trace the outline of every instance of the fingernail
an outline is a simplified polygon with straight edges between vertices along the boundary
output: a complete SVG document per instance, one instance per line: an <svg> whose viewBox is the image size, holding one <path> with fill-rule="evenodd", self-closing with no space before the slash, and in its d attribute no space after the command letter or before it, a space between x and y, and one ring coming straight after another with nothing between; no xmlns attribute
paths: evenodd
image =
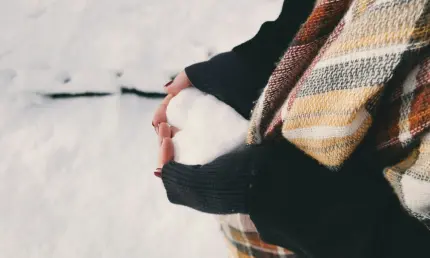
<svg viewBox="0 0 430 258"><path fill-rule="evenodd" d="M167 87L173 83L173 80L164 85L164 87Z"/></svg>
<svg viewBox="0 0 430 258"><path fill-rule="evenodd" d="M161 170L159 167L154 173L155 176L159 178L161 178Z"/></svg>

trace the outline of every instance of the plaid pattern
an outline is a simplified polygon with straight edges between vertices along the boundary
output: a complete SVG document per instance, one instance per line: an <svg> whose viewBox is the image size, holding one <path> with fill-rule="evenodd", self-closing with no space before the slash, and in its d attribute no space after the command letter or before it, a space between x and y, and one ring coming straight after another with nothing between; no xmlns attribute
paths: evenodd
<svg viewBox="0 0 430 258"><path fill-rule="evenodd" d="M385 118L380 120L382 125L384 124L388 125L389 130L379 130L378 140L379 140L378 150L387 152L388 156L391 152L408 151L409 155L405 159L394 166L386 168L384 172L386 179L390 182L403 205L409 213L423 221L430 230L430 134L428 130L430 123L430 57L425 57L423 61L414 68L409 74L403 83L403 87L399 87L391 96L390 100L390 104L391 109L387 110ZM419 138L419 145L415 147L417 141Z"/></svg>
<svg viewBox="0 0 430 258"><path fill-rule="evenodd" d="M237 257L246 258L250 257L273 258L279 257L286 258L296 258L297 256L289 250L279 247L267 244L262 241L259 237L258 232L244 232L237 229L233 227L227 225L223 225L223 231L230 233L226 237L229 246L230 252L230 257Z"/></svg>
<svg viewBox="0 0 430 258"><path fill-rule="evenodd" d="M430 229L430 211L429 213L430 187L430 134L427 134L421 143L420 147L411 152L410 156L395 166L385 169L384 174L387 179L393 186L396 193L399 197L403 205L409 213L419 219Z"/></svg>
<svg viewBox="0 0 430 258"><path fill-rule="evenodd" d="M249 144L260 143L265 137L283 137L326 166L337 171L362 141L371 126L375 125L376 131L371 134L375 142L373 150L379 154L395 156L403 152L410 153L407 158L395 166L386 168L384 173L407 210L430 227L430 135L429 131L430 123L430 57L426 51L430 41L430 1L422 0L325 0L317 2L311 15L302 27L278 64L254 109L247 140ZM288 251L262 242L248 217L243 215L232 215L222 218L222 228L232 248L232 257L295 257Z"/></svg>

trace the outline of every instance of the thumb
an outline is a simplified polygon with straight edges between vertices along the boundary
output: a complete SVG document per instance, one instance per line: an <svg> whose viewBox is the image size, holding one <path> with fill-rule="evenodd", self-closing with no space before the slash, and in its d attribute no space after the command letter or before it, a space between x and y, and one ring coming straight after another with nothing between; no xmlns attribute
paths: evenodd
<svg viewBox="0 0 430 258"><path fill-rule="evenodd" d="M165 164L174 159L174 146L171 138L164 138L161 144L160 149L159 161L159 165L158 167L162 168Z"/></svg>
<svg viewBox="0 0 430 258"><path fill-rule="evenodd" d="M185 72L186 71L183 71L178 74L170 85L169 84L166 86L166 90L168 94L176 95L182 90L190 86L191 86L191 82L189 81L188 77Z"/></svg>

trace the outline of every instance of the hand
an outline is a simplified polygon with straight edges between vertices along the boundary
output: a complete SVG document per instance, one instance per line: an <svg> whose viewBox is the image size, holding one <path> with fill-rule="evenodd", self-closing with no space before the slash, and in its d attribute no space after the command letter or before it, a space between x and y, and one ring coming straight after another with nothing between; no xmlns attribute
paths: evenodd
<svg viewBox="0 0 430 258"><path fill-rule="evenodd" d="M153 118L152 123L153 126L158 135L158 128L161 122L162 123L167 123L166 110L170 100L182 90L186 88L191 86L191 82L189 81L188 77L185 72L186 71L183 71L177 75L174 80L170 82L165 85L165 89L168 94L168 95L162 102L159 107L156 111Z"/></svg>
<svg viewBox="0 0 430 258"><path fill-rule="evenodd" d="M174 148L172 140L172 137L174 137L174 134L179 131L177 128L173 127L164 122L159 124L158 130L159 142L160 146L158 160L158 167L154 173L154 175L161 178L161 170L163 166L174 158Z"/></svg>
<svg viewBox="0 0 430 258"><path fill-rule="evenodd" d="M167 124L166 110L169 103L171 99L183 89L192 85L184 71L179 73L174 80L165 85L168 95L162 102L159 107L156 111L153 119L152 124L155 130L159 137L160 151L159 149L158 167L154 173L157 177L161 177L161 170L164 165L173 159L174 155L174 149L172 139L171 139L179 130L176 128Z"/></svg>

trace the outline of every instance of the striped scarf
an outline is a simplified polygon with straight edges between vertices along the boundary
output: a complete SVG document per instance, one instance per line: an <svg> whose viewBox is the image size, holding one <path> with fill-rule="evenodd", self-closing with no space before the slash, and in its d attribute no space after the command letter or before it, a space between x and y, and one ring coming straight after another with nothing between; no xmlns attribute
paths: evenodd
<svg viewBox="0 0 430 258"><path fill-rule="evenodd" d="M363 141L366 135L370 136L372 144L368 154L376 153L384 160L396 160L397 164L387 166L383 174L391 184L406 210L430 227L430 56L428 50L430 39L430 0L319 0L308 20L304 23L278 64L253 111L247 142L251 144L259 143L270 137L283 137L310 156L334 171L339 169ZM242 215L220 216L223 230L232 248L232 257L295 257L290 251L262 242L248 216ZM408 157L402 160L394 157Z"/></svg>

